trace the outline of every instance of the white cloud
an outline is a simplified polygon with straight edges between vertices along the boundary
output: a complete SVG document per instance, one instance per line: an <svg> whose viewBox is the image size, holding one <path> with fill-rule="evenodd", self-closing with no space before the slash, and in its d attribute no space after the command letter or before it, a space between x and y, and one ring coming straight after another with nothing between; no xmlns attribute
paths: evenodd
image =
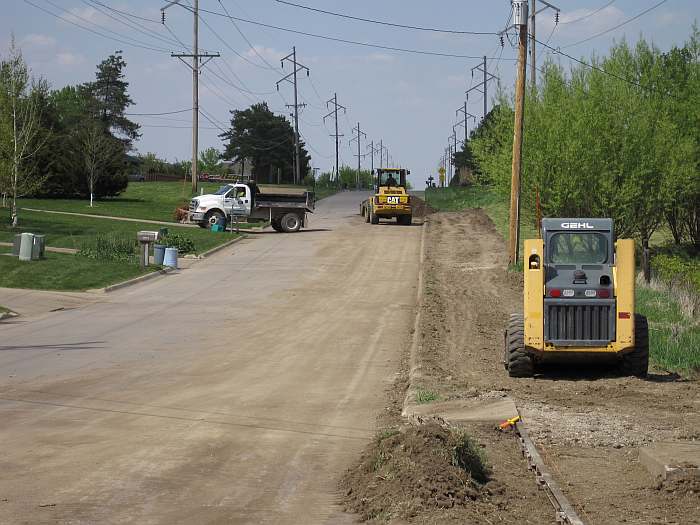
<svg viewBox="0 0 700 525"><path fill-rule="evenodd" d="M560 13L559 25L554 34L553 41L561 40L565 36L567 40L576 39L594 34L606 30L626 19L626 15L622 10L614 6L609 6L594 14L596 10L583 8ZM537 15L537 27L538 39L545 40L555 26L555 13L549 10Z"/></svg>
<svg viewBox="0 0 700 525"><path fill-rule="evenodd" d="M109 25L110 19L104 14L92 7L88 6L82 8L75 7L69 9L67 14L63 15L65 19L80 25L85 25L86 21L98 25Z"/></svg>
<svg viewBox="0 0 700 525"><path fill-rule="evenodd" d="M260 60L260 57L262 57L273 65L278 65L280 59L285 56L285 53L278 51L273 48L269 48L262 46L258 45L254 45L253 47L248 49L245 54L246 58Z"/></svg>
<svg viewBox="0 0 700 525"><path fill-rule="evenodd" d="M27 34L20 42L20 46L23 47L25 46L40 47L44 48L49 47L54 47L56 44L56 39L50 36L42 34Z"/></svg>
<svg viewBox="0 0 700 525"><path fill-rule="evenodd" d="M67 66L74 66L83 64L85 61L85 57L80 54L76 54L69 52L60 52L56 55L57 61L60 65Z"/></svg>
<svg viewBox="0 0 700 525"><path fill-rule="evenodd" d="M379 62L384 63L391 62L395 61L395 56L390 54L386 53L375 52L368 55L367 60L371 62Z"/></svg>

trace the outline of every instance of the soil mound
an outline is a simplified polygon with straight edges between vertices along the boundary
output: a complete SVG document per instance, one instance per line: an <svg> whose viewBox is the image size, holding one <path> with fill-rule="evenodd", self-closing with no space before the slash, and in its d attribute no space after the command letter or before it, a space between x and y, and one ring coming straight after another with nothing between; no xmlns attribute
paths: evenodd
<svg viewBox="0 0 700 525"><path fill-rule="evenodd" d="M385 431L377 437L364 453L357 468L347 472L341 484L344 491L346 508L360 515L363 520L386 520L396 518L410 518L427 511L470 505L488 490L480 483L488 482L488 471L479 447L466 434L446 428L434 421L418 426L410 426L400 431L394 430Z"/></svg>

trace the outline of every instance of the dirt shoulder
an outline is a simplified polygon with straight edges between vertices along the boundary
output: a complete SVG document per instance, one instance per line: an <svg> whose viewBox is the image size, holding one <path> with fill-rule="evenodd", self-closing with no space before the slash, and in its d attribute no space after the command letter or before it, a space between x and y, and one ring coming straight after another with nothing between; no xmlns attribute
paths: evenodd
<svg viewBox="0 0 700 525"><path fill-rule="evenodd" d="M504 242L490 220L480 209L461 212L440 213L430 216L425 246L424 293L420 334L421 386L445 399L492 399L508 395L515 401L546 463L565 489L566 495L587 523L698 523L699 498L696 492L657 486L638 460L638 448L659 442L685 442L700 440L700 399L698 383L661 371L653 371L647 379L619 377L609 368L592 369L564 368L549 369L534 379L514 379L507 377L502 364L503 330L509 313L522 311L522 276L507 271Z"/></svg>

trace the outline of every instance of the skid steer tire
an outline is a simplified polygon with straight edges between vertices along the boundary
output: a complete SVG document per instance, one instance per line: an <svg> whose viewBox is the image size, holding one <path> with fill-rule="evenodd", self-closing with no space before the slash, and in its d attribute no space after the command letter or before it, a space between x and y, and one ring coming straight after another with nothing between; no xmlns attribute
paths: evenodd
<svg viewBox="0 0 700 525"><path fill-rule="evenodd" d="M379 216L374 213L372 209L370 209L370 223L374 225L380 224L379 223Z"/></svg>
<svg viewBox="0 0 700 525"><path fill-rule="evenodd" d="M532 377L534 374L534 362L532 356L526 351L524 343L524 319L522 315L518 314L511 314L506 332L505 343L505 357L507 370L510 377Z"/></svg>
<svg viewBox="0 0 700 525"><path fill-rule="evenodd" d="M634 321L635 319L635 345L634 350L622 356L622 360L620 366L621 373L627 376L646 377L648 371L649 351L648 324L646 317L635 313Z"/></svg>
<svg viewBox="0 0 700 525"><path fill-rule="evenodd" d="M401 215L397 217L397 223L400 225L411 225L412 221L412 216L410 215Z"/></svg>
<svg viewBox="0 0 700 525"><path fill-rule="evenodd" d="M363 213L365 220L366 223L370 223L370 214L368 208L363 208Z"/></svg>

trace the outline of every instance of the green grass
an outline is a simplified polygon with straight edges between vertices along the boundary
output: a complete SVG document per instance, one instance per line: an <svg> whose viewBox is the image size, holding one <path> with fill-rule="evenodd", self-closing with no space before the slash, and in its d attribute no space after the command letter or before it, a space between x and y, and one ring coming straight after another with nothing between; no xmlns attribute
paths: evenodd
<svg viewBox="0 0 700 525"><path fill-rule="evenodd" d="M95 202L93 207L89 207L89 201L76 199L21 199L18 204L20 208L24 207L45 210L123 217L147 220L168 221L174 221L174 213L176 208L189 200L192 196L189 182L131 182L124 193L118 197L101 199ZM202 185L205 192L215 191L221 184L216 183L206 183Z"/></svg>
<svg viewBox="0 0 700 525"><path fill-rule="evenodd" d="M416 393L415 399L418 404L424 404L439 400L441 396L437 393L429 390L419 389Z"/></svg>
<svg viewBox="0 0 700 525"><path fill-rule="evenodd" d="M21 262L18 258L0 254L0 287L41 289L46 290L84 290L94 288L99 288L135 277L154 270L142 271L138 265L111 261L97 261L83 257L72 255L47 252L46 258L38 261Z"/></svg>
<svg viewBox="0 0 700 525"><path fill-rule="evenodd" d="M700 371L700 322L684 314L681 306L672 295L665 291L655 290L638 285L636 292L636 311L647 317L650 329L650 359L657 365L665 369L691 375L697 375Z"/></svg>
<svg viewBox="0 0 700 525"><path fill-rule="evenodd" d="M499 194L491 188L482 186L474 186L470 187L455 187L429 189L425 191L425 197L429 205L439 211L459 211L467 209L482 208L492 221L498 231L504 239L508 239L509 217L509 202L507 197ZM522 255L522 242L526 239L532 239L537 237L537 233L534 219L524 214L521 217L520 232L521 248L520 252Z"/></svg>
<svg viewBox="0 0 700 525"><path fill-rule="evenodd" d="M18 206L34 209L119 217L147 220L173 222L176 208L185 204L192 198L191 187L189 181L179 182L131 182L124 193L117 197L101 199L95 202L93 207L89 207L89 201L85 199L22 199L18 200ZM201 183L200 188L206 193L215 192L223 183ZM318 198L322 198L336 192L335 190L321 189L318 193ZM298 186L280 185L279 188L304 188ZM269 185L274 188L279 186ZM261 184L263 188L267 185Z"/></svg>
<svg viewBox="0 0 700 525"><path fill-rule="evenodd" d="M159 229L158 225L144 223L74 216L49 214L38 212L19 211L19 226L16 230L10 227L9 209L0 209L0 241L11 243L17 233L28 232L46 235L46 245L53 247L70 248L79 249L83 243L90 240L98 233L113 233L131 236L135 239L137 230L155 230ZM233 238L230 232L213 233L207 230L199 228L186 228L174 224L168 227L170 233L179 233L193 240L196 252L201 253Z"/></svg>

